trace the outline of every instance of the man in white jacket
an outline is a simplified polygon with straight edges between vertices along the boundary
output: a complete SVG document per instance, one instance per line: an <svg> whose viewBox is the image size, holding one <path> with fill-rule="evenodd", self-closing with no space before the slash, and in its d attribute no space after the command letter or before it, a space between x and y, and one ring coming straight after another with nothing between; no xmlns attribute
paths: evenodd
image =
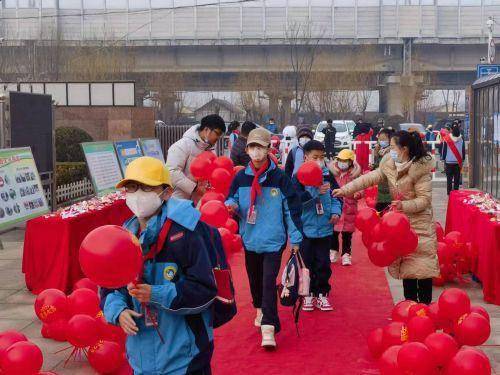
<svg viewBox="0 0 500 375"><path fill-rule="evenodd" d="M190 199L197 202L205 192L206 188L206 184L202 183L197 183L190 172L190 165L193 159L204 151L212 150L217 141L225 134L226 128L224 120L216 114L212 114L202 118L200 125L196 125L187 130L181 139L172 145L168 150L166 163L170 172L173 186L175 186L173 196L177 198Z"/></svg>

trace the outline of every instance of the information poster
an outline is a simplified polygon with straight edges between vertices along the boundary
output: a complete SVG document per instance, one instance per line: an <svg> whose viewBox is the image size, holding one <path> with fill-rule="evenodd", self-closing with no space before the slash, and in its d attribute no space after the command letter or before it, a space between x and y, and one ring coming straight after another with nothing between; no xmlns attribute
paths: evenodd
<svg viewBox="0 0 500 375"><path fill-rule="evenodd" d="M82 143L82 148L86 158L87 164L95 191L98 196L102 196L108 193L116 191L115 185L122 179L122 175L115 151L113 143L104 141L102 142L90 142Z"/></svg>
<svg viewBox="0 0 500 375"><path fill-rule="evenodd" d="M137 158L144 156L138 140L127 140L125 141L119 141L115 142L116 153L119 161L122 172L125 173L125 170L128 164Z"/></svg>
<svg viewBox="0 0 500 375"><path fill-rule="evenodd" d="M140 139L140 141L142 149L144 156L147 156L155 158L165 163L165 161L162 149L159 140L155 138L156 139Z"/></svg>
<svg viewBox="0 0 500 375"><path fill-rule="evenodd" d="M41 182L31 150L28 146L23 148L0 149L0 230L3 230L16 224L39 216L48 213L49 210Z"/></svg>

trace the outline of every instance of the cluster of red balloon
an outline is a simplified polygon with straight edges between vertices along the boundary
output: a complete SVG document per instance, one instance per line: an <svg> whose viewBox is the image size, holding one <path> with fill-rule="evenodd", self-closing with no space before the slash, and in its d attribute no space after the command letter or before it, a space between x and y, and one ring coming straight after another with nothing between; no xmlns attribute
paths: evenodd
<svg viewBox="0 0 500 375"><path fill-rule="evenodd" d="M448 282L458 281L463 283L463 279L462 275L471 272L473 260L478 258L473 253L472 248L470 243L466 243L461 233L457 231L450 232L446 235L444 235L444 231L440 224L436 221L436 233L438 241L438 255L440 267L440 276L434 279L434 285L441 286Z"/></svg>
<svg viewBox="0 0 500 375"><path fill-rule="evenodd" d="M488 338L490 334L489 314L480 306L471 306L469 296L460 289L453 288L443 291L437 302L427 305L406 300L399 303L392 309L392 322L383 328L377 328L370 333L367 340L369 349L373 356L378 359L381 375L400 375L404 374L419 375L489 375L491 371L489 360L483 352L473 347L483 344Z"/></svg>
<svg viewBox="0 0 500 375"><path fill-rule="evenodd" d="M24 334L14 330L7 330L9 331L0 332L0 373L3 375L16 375L21 374L25 375L40 374L52 374L48 372L40 372L43 364L43 355L39 347L28 340Z"/></svg>
<svg viewBox="0 0 500 375"><path fill-rule="evenodd" d="M377 266L384 267L388 266L394 262L397 258L406 256L415 251L418 245L418 236L410 226L409 218L404 214L394 210L387 213L381 218L375 210L369 207L359 210L355 222L356 228L360 230L362 234L362 240L368 251L368 256L372 263Z"/></svg>
<svg viewBox="0 0 500 375"><path fill-rule="evenodd" d="M199 181L208 181L214 191L227 196L233 178L236 172L244 167L234 167L231 159L224 156L217 157L213 152L206 151L203 152L195 158L190 165L190 171L192 176Z"/></svg>
<svg viewBox="0 0 500 375"><path fill-rule="evenodd" d="M367 206L371 208L375 208L378 192L378 187L379 186L375 185L364 190L365 202Z"/></svg>
<svg viewBox="0 0 500 375"><path fill-rule="evenodd" d="M46 289L37 296L34 306L36 315L43 322L41 333L43 337L62 342L68 341L74 348L70 357L79 351L85 352L91 366L100 373L120 373L128 368L128 364L125 358L125 346L126 336L121 328L107 323L99 307L100 299L97 293L98 288L96 284L89 279L85 278L75 283L73 292L67 296L61 291L57 289Z"/></svg>

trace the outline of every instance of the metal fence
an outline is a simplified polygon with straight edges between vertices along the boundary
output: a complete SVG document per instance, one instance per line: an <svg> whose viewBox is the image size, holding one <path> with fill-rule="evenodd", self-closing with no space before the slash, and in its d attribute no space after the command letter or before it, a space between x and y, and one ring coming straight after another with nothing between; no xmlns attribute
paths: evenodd
<svg viewBox="0 0 500 375"><path fill-rule="evenodd" d="M63 206L67 206L76 202L84 200L89 198L94 195L94 189L92 184L89 179L85 178L85 179L68 184L58 186L56 190L56 207L51 210L55 210L59 207ZM44 192L48 202L49 202L49 206L52 198L52 193L50 187L44 185Z"/></svg>

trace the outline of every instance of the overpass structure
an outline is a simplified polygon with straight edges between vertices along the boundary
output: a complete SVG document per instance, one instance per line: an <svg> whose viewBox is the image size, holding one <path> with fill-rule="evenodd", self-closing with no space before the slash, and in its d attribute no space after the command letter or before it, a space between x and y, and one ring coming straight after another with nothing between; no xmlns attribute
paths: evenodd
<svg viewBox="0 0 500 375"><path fill-rule="evenodd" d="M291 54L305 56L315 52L313 70L324 73L324 82L312 83L318 90L325 89L325 82L331 82L331 89L348 88L375 89L381 92L381 110L390 114L402 113L402 97L415 95L422 88L463 88L472 83L480 58L487 55L488 30L485 22L490 18L500 20L500 0L188 0L3 0L0 4L0 79L6 81L48 79L58 78L54 67L46 66L39 56L58 54L58 63L84 49L89 56L96 51L114 49L134 61L126 66L126 77L151 88L157 83L181 74L184 90L250 90L259 88L269 92L271 109L276 107L279 99L288 103L294 88L293 82L297 72L291 60ZM354 84L341 78L354 71L364 72L362 81ZM271 71L280 75L279 84L268 76ZM500 26L493 29L493 36L500 36ZM63 79L72 79L70 71ZM272 91L280 85L279 94Z"/></svg>

